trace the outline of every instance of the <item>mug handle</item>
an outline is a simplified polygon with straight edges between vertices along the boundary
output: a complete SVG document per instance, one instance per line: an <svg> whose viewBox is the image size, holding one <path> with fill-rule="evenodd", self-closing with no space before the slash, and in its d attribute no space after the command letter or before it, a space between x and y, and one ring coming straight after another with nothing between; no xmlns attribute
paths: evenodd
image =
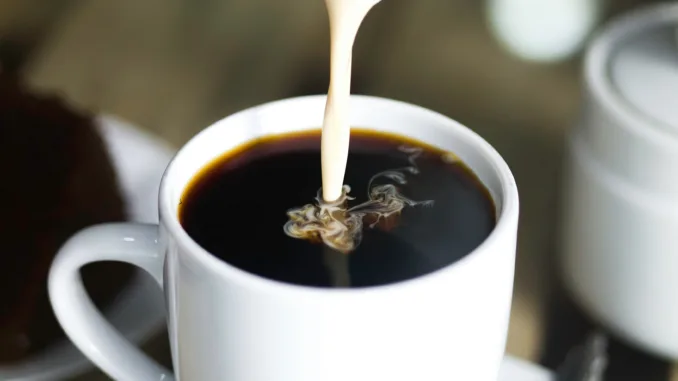
<svg viewBox="0 0 678 381"><path fill-rule="evenodd" d="M165 253L160 250L158 243L158 225L130 223L113 223L99 225L84 229L69 239L60 249L53 262L49 273L48 284L49 297L57 319L70 339L89 359L114 380L123 381L173 381L174 377L171 372L155 362L121 335L105 318L92 302L84 287L79 269L88 264L103 261L117 261L132 264L148 272L162 288L163 282L163 268Z"/></svg>

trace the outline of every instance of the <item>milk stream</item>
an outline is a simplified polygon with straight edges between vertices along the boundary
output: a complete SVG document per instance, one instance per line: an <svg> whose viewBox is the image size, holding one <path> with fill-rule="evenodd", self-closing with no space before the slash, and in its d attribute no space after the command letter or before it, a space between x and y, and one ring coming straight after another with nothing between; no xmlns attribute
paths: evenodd
<svg viewBox="0 0 678 381"><path fill-rule="evenodd" d="M325 0L328 12L330 24L331 50L331 65L330 80L323 124L321 142L322 198L329 203L338 200L341 196L349 149L350 134L349 113L352 57L352 50L356 35L361 24L368 12L380 0Z"/></svg>
<svg viewBox="0 0 678 381"><path fill-rule="evenodd" d="M322 193L320 203L324 202L344 204L343 198L345 189L343 184L349 150L350 135L349 112L351 78L352 52L354 41L358 30L368 11L380 0L325 0L330 22L331 50L331 64L330 80L322 130L321 147ZM323 250L325 263L329 270L335 287L350 287L350 281L348 256L332 247L325 246Z"/></svg>

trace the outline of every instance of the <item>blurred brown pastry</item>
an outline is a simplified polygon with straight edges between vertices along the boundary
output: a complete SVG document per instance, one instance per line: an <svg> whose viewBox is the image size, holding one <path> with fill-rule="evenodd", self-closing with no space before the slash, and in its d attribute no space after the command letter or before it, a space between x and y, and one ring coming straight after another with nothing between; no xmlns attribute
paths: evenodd
<svg viewBox="0 0 678 381"><path fill-rule="evenodd" d="M0 334L0 364L12 363L39 351L64 335L54 317L47 295L46 280L51 262L60 246L73 234L83 228L94 224L125 219L124 205L108 152L91 116L76 111L54 96L34 94L25 87L17 77L0 73L0 203ZM131 268L120 264L103 264L83 270L83 278L95 302L101 306L109 303L131 276Z"/></svg>

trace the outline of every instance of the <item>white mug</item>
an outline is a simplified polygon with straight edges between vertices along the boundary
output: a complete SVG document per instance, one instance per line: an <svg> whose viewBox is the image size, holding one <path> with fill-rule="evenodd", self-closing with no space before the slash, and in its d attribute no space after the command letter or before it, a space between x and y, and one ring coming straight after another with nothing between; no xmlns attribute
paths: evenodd
<svg viewBox="0 0 678 381"><path fill-rule="evenodd" d="M506 163L488 143L472 131L449 118L423 108L396 101L364 96L351 97L351 125L404 135L455 153L471 168L489 190L497 209L497 226L478 248L457 262L428 275L398 283L362 289L320 289L281 283L252 275L217 259L194 242L181 227L176 214L180 198L189 181L210 161L237 146L266 135L320 128L326 97L312 96L278 101L239 112L220 121L198 134L179 151L164 174L159 194L160 226L125 223L95 226L78 233L65 244L54 260L49 277L49 294L57 318L74 344L109 376L120 381L182 380L191 381L405 381L496 380L504 354L512 292L519 205L515 181ZM164 289L168 314L168 325L175 376L153 362L118 334L97 311L83 289L78 270L87 263L109 260L129 262L148 271Z"/></svg>
<svg viewBox="0 0 678 381"><path fill-rule="evenodd" d="M671 121L678 120L678 87L661 88L678 80L678 50L673 41L674 28L678 23L678 4L661 4L633 12L610 24L594 41L588 51L585 64L585 99L580 122L571 133L568 146L567 175L564 187L561 270L565 286L585 311L619 337L640 348L664 357L678 359L678 125Z"/></svg>

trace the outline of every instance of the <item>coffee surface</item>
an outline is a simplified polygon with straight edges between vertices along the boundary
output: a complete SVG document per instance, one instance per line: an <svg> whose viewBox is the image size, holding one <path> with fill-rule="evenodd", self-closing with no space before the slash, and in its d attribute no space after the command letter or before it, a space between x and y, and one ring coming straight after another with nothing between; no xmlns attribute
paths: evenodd
<svg viewBox="0 0 678 381"><path fill-rule="evenodd" d="M351 187L346 209L363 204L370 199L367 193L377 185L390 185L406 198L417 201L402 208L400 212L382 218L370 213L363 214L362 236L358 245L346 253L332 249L319 241L294 238L285 233L284 226L290 222L289 211L307 204L320 193L318 187L321 182L319 132L286 135L262 139L237 148L212 162L196 175L183 194L179 208L180 222L189 235L208 252L226 262L247 272L276 281L316 287L367 287L387 284L414 278L440 269L467 255L483 242L494 228L496 221L494 205L487 190L467 167L449 154L415 142L394 136L354 129L351 138L351 150L348 158L345 183ZM420 153L416 158L417 173L405 172L406 182L399 181L398 176L374 176L410 167L413 149Z"/></svg>

